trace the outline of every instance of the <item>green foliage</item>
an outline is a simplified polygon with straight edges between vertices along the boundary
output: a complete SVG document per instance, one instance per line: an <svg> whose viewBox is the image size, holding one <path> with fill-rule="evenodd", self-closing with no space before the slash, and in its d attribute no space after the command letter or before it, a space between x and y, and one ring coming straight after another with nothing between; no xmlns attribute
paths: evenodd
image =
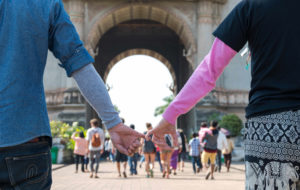
<svg viewBox="0 0 300 190"><path fill-rule="evenodd" d="M220 122L221 118L220 120L221 116L219 113L214 113L208 117L208 125L211 121L215 121Z"/></svg>
<svg viewBox="0 0 300 190"><path fill-rule="evenodd" d="M222 127L229 130L230 131L232 136L239 136L241 134L240 132L243 127L243 123L241 119L236 115L234 114L229 114L231 115L227 115L223 116L221 122L218 124Z"/></svg>
<svg viewBox="0 0 300 190"><path fill-rule="evenodd" d="M57 137L61 138L61 142L66 145L66 149L73 150L74 150L75 143L74 140L71 139L72 134L75 132L79 132L83 131L86 136L86 130L84 127L80 126L79 127L77 122L74 122L72 126L71 126L68 124L58 121L51 121L50 124L51 129L52 137L56 138Z"/></svg>
<svg viewBox="0 0 300 190"><path fill-rule="evenodd" d="M157 116L163 114L165 110L174 99L174 95L173 94L169 96L164 98L163 100L165 101L165 104L156 108L155 111L154 116Z"/></svg>

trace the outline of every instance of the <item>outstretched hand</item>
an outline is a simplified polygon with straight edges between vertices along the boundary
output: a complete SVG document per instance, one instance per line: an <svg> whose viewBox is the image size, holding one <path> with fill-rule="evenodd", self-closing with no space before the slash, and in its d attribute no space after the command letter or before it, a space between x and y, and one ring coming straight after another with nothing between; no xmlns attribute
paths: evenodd
<svg viewBox="0 0 300 190"><path fill-rule="evenodd" d="M140 140L140 138L144 138L144 135L130 128L122 123L121 123L116 126L108 130L110 134L110 137L115 148L117 148L121 153L131 156L129 155L133 155L138 149L141 145Z"/></svg>
<svg viewBox="0 0 300 190"><path fill-rule="evenodd" d="M169 146L166 142L165 138L165 134L170 134L172 137L173 141L173 145L174 147L178 146L178 142L176 130L175 126L174 126L166 121L165 119L162 119L158 125L153 129L149 131L148 132L146 135L146 139L150 139L150 135L154 135L152 137L152 141L156 144L158 145L161 150L172 150L173 148Z"/></svg>

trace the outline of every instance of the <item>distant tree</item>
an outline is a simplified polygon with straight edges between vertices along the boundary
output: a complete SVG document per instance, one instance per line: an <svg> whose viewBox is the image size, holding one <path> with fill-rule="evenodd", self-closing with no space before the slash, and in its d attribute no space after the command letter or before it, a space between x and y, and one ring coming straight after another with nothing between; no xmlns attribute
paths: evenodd
<svg viewBox="0 0 300 190"><path fill-rule="evenodd" d="M222 119L219 124L222 128L228 129L231 133L232 136L237 136L241 135L241 129L243 128L243 124L242 120L236 115L234 114L230 114L222 117Z"/></svg>
<svg viewBox="0 0 300 190"><path fill-rule="evenodd" d="M208 117L208 121L210 124L211 121L215 121L220 122L221 118L221 115L218 113L214 113L212 114Z"/></svg>
<svg viewBox="0 0 300 190"><path fill-rule="evenodd" d="M171 96L166 97L163 99L165 102L165 104L156 108L155 111L154 116L157 116L163 114L165 110L173 100L174 99L174 95L169 95Z"/></svg>

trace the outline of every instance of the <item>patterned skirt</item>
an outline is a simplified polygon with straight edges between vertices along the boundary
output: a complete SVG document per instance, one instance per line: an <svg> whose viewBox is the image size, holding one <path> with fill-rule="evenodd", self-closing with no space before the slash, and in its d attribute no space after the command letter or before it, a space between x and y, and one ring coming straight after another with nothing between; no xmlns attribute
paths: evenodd
<svg viewBox="0 0 300 190"><path fill-rule="evenodd" d="M290 111L250 118L246 124L244 133L245 137L245 152L246 174L246 190L300 190L300 180L299 182L300 171L300 110L296 111Z"/></svg>

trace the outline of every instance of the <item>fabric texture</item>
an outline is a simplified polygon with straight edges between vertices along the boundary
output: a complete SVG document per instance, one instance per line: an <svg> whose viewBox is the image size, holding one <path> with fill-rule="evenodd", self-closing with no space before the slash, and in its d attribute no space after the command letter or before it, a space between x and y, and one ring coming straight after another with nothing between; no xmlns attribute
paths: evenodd
<svg viewBox="0 0 300 190"><path fill-rule="evenodd" d="M99 151L103 149L104 149L105 140L105 136L103 130L101 128L97 127L93 127L89 129L88 128L86 140L90 141L89 142L89 150L92 151ZM98 133L100 134L101 144L99 147L93 147L92 144L92 138L93 134L96 134L94 133Z"/></svg>
<svg viewBox="0 0 300 190"><path fill-rule="evenodd" d="M197 164L197 168L198 170L203 168L202 163L200 161L200 156L192 156L192 162L193 172L196 173L197 172L196 167Z"/></svg>
<svg viewBox="0 0 300 190"><path fill-rule="evenodd" d="M206 152L212 152L210 153L217 152L218 141L216 140L218 140L219 132L217 129L208 129L211 131L211 135L210 133L206 133L206 134L202 140L204 144L204 147L203 147Z"/></svg>
<svg viewBox="0 0 300 190"><path fill-rule="evenodd" d="M204 151L201 156L202 163L207 165L209 162L210 160L210 164L215 164L215 162L217 154L216 152L214 153Z"/></svg>
<svg viewBox="0 0 300 190"><path fill-rule="evenodd" d="M67 14L64 9L63 4L61 0L49 0L45 1L35 0L27 0L9 1L5 0L0 2L0 104L0 147L5 147L18 145L40 136L51 136L50 128L45 98L43 83L43 76L49 48L54 53L55 57L59 59L69 76L77 70L94 61L92 57L87 52Z"/></svg>
<svg viewBox="0 0 300 190"><path fill-rule="evenodd" d="M100 159L101 155L99 150L92 150L90 151L90 155L89 155L91 160L90 164L91 172L95 172L97 174L98 172ZM95 168L94 169L94 164L96 164Z"/></svg>
<svg viewBox="0 0 300 190"><path fill-rule="evenodd" d="M83 156L87 154L88 150L88 141L84 138L76 137L72 139L75 141L74 154L75 154Z"/></svg>
<svg viewBox="0 0 300 190"><path fill-rule="evenodd" d="M178 158L179 150L177 149L178 150L174 150L171 157L170 164L171 168L175 170L177 169L178 162Z"/></svg>
<svg viewBox="0 0 300 190"><path fill-rule="evenodd" d="M174 125L178 116L187 112L202 98L215 87L216 81L230 61L236 54L234 50L217 38L216 38L209 53L208 54L196 69L188 81L179 93L164 112L163 118L171 124Z"/></svg>
<svg viewBox="0 0 300 190"><path fill-rule="evenodd" d="M28 143L6 148L0 149L0 166L1 170L0 177L0 189L3 190L12 189L31 190L35 189L44 190L51 190L52 177L51 172L52 172L51 165L51 155L49 143L45 141L42 142L32 143Z"/></svg>
<svg viewBox="0 0 300 190"><path fill-rule="evenodd" d="M226 137L224 133L220 131L219 132L217 142L217 146L218 150L228 149L228 145Z"/></svg>
<svg viewBox="0 0 300 190"><path fill-rule="evenodd" d="M76 81L79 88L84 97L95 110L98 114L106 128L109 129L113 127L122 122L117 111L115 109L112 103L104 83L102 79L97 72L92 64L89 64L76 72L72 75Z"/></svg>
<svg viewBox="0 0 300 190"><path fill-rule="evenodd" d="M232 153L233 149L234 149L234 145L232 140L231 139L227 139L228 149L223 149L222 153L224 154L228 154Z"/></svg>
<svg viewBox="0 0 300 190"><path fill-rule="evenodd" d="M189 144L190 148L190 152L189 155L192 156L199 156L200 154L201 147L200 142L198 138L194 138L190 140Z"/></svg>
<svg viewBox="0 0 300 190"><path fill-rule="evenodd" d="M156 151L156 149L154 143L153 144L152 140L148 140L144 139L143 152L146 153L155 153ZM151 137L152 139L152 134Z"/></svg>
<svg viewBox="0 0 300 190"><path fill-rule="evenodd" d="M76 164L75 169L76 167L76 173L78 170L78 166L81 161L81 171L84 172L85 171L84 168L84 156L77 154L75 154L75 166Z"/></svg>
<svg viewBox="0 0 300 190"><path fill-rule="evenodd" d="M117 150L116 153L116 159L115 157L116 162L127 162L128 160L128 156L124 154L123 154Z"/></svg>
<svg viewBox="0 0 300 190"><path fill-rule="evenodd" d="M296 190L300 189L300 144L300 110L296 111L288 111L262 116L253 117L249 118L244 129L245 147L246 178L246 190L252 190L256 186L260 189Z"/></svg>
<svg viewBox="0 0 300 190"><path fill-rule="evenodd" d="M296 0L285 1L279 0L242 0L231 12L220 25L213 34L237 52L247 43L251 52L251 89L249 95L249 104L246 109L246 118L254 116L275 113L300 108L300 80L298 72L300 69L299 59L300 60L299 48L300 40L299 36L300 32L300 13L298 9L300 6L300 1Z"/></svg>

